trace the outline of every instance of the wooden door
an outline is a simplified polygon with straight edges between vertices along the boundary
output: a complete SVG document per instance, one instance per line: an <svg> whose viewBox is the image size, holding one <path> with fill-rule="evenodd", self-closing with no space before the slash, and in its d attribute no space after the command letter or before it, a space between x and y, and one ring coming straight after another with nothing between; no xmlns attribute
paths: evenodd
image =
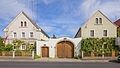
<svg viewBox="0 0 120 68"><path fill-rule="evenodd" d="M49 57L49 48L47 47L42 47L42 57Z"/></svg>
<svg viewBox="0 0 120 68"><path fill-rule="evenodd" d="M60 58L73 58L74 54L74 47L72 43L68 42L60 42L62 43L58 43L57 46L57 57Z"/></svg>

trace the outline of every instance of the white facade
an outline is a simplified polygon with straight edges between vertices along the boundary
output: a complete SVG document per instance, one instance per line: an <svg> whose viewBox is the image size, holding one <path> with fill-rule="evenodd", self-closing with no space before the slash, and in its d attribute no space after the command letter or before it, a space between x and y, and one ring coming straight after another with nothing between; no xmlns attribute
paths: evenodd
<svg viewBox="0 0 120 68"><path fill-rule="evenodd" d="M80 54L81 42L82 38L73 38L65 37L61 37L63 38L51 39L44 41L36 41L36 54L40 56L41 56L41 47L45 46L49 47L49 57L51 57L55 58L56 56L56 47L57 43L61 42L62 40L63 42L65 38L66 40L72 42L74 44L75 48L74 52L75 54L73 55L79 55Z"/></svg>
<svg viewBox="0 0 120 68"><path fill-rule="evenodd" d="M21 13L17 15L15 19L10 23L8 25L4 30L5 33L5 37L7 37L6 44L8 44L8 43L12 44L13 40L18 39L18 40L22 40L26 42L29 42L30 44L34 44L36 40L42 40L40 39L47 40L49 37L38 25L34 22L23 12L21 12Z"/></svg>
<svg viewBox="0 0 120 68"><path fill-rule="evenodd" d="M114 37L112 38L117 37L117 27L105 16L102 12L98 10L95 14L92 14L94 15L90 18L88 20L83 26L81 26L75 37L75 38L79 37L86 38L97 38L110 37Z"/></svg>

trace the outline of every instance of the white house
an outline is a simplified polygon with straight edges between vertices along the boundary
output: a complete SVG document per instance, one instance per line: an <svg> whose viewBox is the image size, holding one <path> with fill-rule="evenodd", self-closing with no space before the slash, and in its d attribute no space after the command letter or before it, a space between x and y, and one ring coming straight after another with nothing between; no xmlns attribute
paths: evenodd
<svg viewBox="0 0 120 68"><path fill-rule="evenodd" d="M96 38L111 37L117 37L117 29L116 25L111 22L99 9L95 14L92 14L94 15L90 18L88 20L84 25L80 27L80 28L75 36L75 38L81 37L84 38Z"/></svg>
<svg viewBox="0 0 120 68"><path fill-rule="evenodd" d="M82 39L80 38L76 38L62 37L63 38L51 39L44 41L37 41L36 44L36 54L42 57L51 57L56 58L54 57L59 58L72 58L76 55L79 55L80 54L80 50L81 46L80 44Z"/></svg>
<svg viewBox="0 0 120 68"><path fill-rule="evenodd" d="M37 24L33 21L23 12L22 12L20 13L19 13L11 23L9 23L7 27L6 26L4 30L3 30L5 33L5 37L7 40L6 39L6 44L11 43L12 45L13 40L18 39L18 40L22 40L26 42L29 42L30 44L34 44L36 40L42 40L40 39L47 40L49 37ZM23 50L26 48L25 45L24 45L19 48Z"/></svg>

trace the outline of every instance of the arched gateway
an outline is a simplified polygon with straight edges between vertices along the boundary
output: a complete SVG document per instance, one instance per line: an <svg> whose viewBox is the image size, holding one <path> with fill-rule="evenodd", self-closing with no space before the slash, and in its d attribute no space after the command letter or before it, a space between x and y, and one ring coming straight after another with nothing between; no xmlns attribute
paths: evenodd
<svg viewBox="0 0 120 68"><path fill-rule="evenodd" d="M72 42L68 41L62 41L58 43L57 43L56 47L57 55L58 58L73 58L74 56L74 44Z"/></svg>

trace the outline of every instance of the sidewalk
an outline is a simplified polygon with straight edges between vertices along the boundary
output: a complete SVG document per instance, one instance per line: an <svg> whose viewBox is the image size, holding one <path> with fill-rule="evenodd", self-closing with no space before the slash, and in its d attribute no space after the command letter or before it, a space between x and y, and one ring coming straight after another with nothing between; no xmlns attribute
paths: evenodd
<svg viewBox="0 0 120 68"><path fill-rule="evenodd" d="M111 60L96 60L98 59L91 60L93 59L88 60L76 59L69 59L63 58L65 59L53 58L54 59L50 58L41 58L39 59L0 59L0 61L4 61L17 62L109 62Z"/></svg>

